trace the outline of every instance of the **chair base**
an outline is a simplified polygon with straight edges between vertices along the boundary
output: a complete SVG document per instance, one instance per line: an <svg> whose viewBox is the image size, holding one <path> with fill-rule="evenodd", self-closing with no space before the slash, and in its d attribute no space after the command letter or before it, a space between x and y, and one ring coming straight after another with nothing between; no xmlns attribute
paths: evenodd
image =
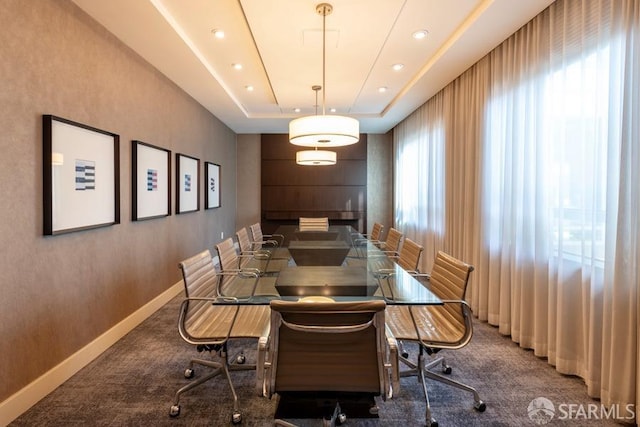
<svg viewBox="0 0 640 427"><path fill-rule="evenodd" d="M230 371L247 370L256 370L256 364L244 364L245 356L242 352L233 359L238 362L233 364L228 364L228 359L226 345L218 349L217 353L221 360L219 361L207 360L195 358L191 360L188 367L184 373L185 378L192 378L194 375L194 365L199 365L208 367L214 369L211 372L193 381L178 389L174 397L174 402L170 409L169 415L174 418L180 415L180 396L184 393L216 377L221 374L225 375L228 384L230 388L233 399L233 412L231 418L232 424L239 424L242 420L242 416L239 408L238 397L231 379Z"/></svg>
<svg viewBox="0 0 640 427"><path fill-rule="evenodd" d="M346 420L346 415L342 411L339 403L336 403L335 407L331 416L329 417L324 417L322 420L322 427L334 427L343 424ZM291 427L299 427L294 424L281 419L275 419L274 426Z"/></svg>
<svg viewBox="0 0 640 427"><path fill-rule="evenodd" d="M415 364L405 357L399 356L399 360L410 369L400 371L400 377L418 376L423 388L423 392L425 397L426 407L425 417L427 426L438 426L437 421L433 418L429 398L426 382L427 379L438 381L444 384L473 393L474 400L474 409L480 412L484 412L486 408L486 404L481 400L479 395L475 388L452 379L432 371L436 366L441 365L443 373L450 374L452 369L447 365L445 360L441 357L426 363L425 351L423 346L419 346L418 364Z"/></svg>
<svg viewBox="0 0 640 427"><path fill-rule="evenodd" d="M373 394L369 393L305 392L292 392L278 394L278 402L275 414L275 419L332 419L336 412L336 408L341 409L337 414L344 414L343 418L378 418L378 408Z"/></svg>

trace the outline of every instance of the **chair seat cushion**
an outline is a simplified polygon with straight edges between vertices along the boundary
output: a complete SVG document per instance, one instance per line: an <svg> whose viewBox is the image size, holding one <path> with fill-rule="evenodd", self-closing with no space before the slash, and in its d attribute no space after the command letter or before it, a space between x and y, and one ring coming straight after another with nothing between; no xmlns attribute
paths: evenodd
<svg viewBox="0 0 640 427"><path fill-rule="evenodd" d="M235 320L231 334L235 338L259 338L268 335L270 318L270 307L262 305L215 305L211 303L200 304L199 310L189 317L185 323L186 330L192 338L216 338L223 339L227 336L233 317L234 311L238 309L238 314Z"/></svg>
<svg viewBox="0 0 640 427"><path fill-rule="evenodd" d="M275 287L276 277L260 277L256 285L256 278L238 275L236 276L226 276L221 291L221 295L241 298L245 298L252 295L255 286L255 291L253 295L279 295Z"/></svg>
<svg viewBox="0 0 640 427"><path fill-rule="evenodd" d="M439 344L449 344L459 342L465 334L465 326L463 322L451 317L451 311L442 306L409 306L389 305L385 310L386 324L393 336L398 340L406 340L419 341L428 346L438 347ZM419 337L414 324L412 318L412 314L420 334Z"/></svg>

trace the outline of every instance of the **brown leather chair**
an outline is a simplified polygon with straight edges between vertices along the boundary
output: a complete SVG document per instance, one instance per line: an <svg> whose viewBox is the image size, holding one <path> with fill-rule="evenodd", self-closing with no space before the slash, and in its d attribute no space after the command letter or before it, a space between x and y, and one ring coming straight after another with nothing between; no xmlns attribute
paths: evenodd
<svg viewBox="0 0 640 427"><path fill-rule="evenodd" d="M350 252L348 256L350 258L362 258L366 256L367 244L370 243L374 245L379 246L382 233L384 226L380 223L376 222L373 226L370 234L351 233L351 237L353 248Z"/></svg>
<svg viewBox="0 0 640 427"><path fill-rule="evenodd" d="M392 227L389 230L387 234L385 242L380 242L380 249L385 252L389 256L399 256L399 249L404 236L402 232Z"/></svg>
<svg viewBox="0 0 640 427"><path fill-rule="evenodd" d="M230 371L241 370L252 370L256 368L255 364L246 364L243 351L234 359L236 363L229 363L228 352L228 344L235 339L245 340L249 338L258 340L258 349L257 364L262 367L270 322L269 316L270 311L268 306L215 304L225 298L220 295L219 290L221 275L216 271L210 251L206 250L179 263L183 278L185 293L185 298L181 305L178 326L180 336L188 343L194 345L199 352L210 352L212 359L193 358L184 372L185 378L192 378L195 374L194 364L211 368L211 372L182 387L176 392L173 404L170 409L170 417L177 417L180 413L180 395L223 373L229 385L233 398L233 412L231 420L234 424L241 422L242 416L239 409L238 398L231 379Z"/></svg>
<svg viewBox="0 0 640 427"><path fill-rule="evenodd" d="M255 267L241 267L240 260L234 242L230 237L215 245L220 261L221 272L224 276L220 290L221 294L240 298L256 295L279 295L275 287L275 283L276 277L261 277L263 272Z"/></svg>
<svg viewBox="0 0 640 427"><path fill-rule="evenodd" d="M370 234L365 234L353 233L352 237L354 245L357 246L361 245L367 242L377 245L379 245L381 240L382 234L384 227L381 223L377 222L373 224Z"/></svg>
<svg viewBox="0 0 640 427"><path fill-rule="evenodd" d="M445 359L441 357L427 363L425 359L427 355L433 355L444 349L460 349L470 342L473 332L472 314L469 306L463 299L473 267L441 251L436 256L433 268L429 276L429 289L443 301L443 305L415 306L388 305L386 322L388 329L398 342L411 341L418 344L419 350L417 363L410 361L405 354L400 357L400 361L410 369L400 371L400 376L408 376L417 375L422 381L426 404L426 422L428 426L436 424L431 412L428 396L426 379L431 379L473 393L475 409L483 413L486 407L475 388L458 382L432 371L436 366L440 365L444 374L451 374L451 369L446 363Z"/></svg>
<svg viewBox="0 0 640 427"><path fill-rule="evenodd" d="M303 232L306 231L329 231L329 221L328 217L321 217L317 218L307 217L299 217L299 225L298 230Z"/></svg>
<svg viewBox="0 0 640 427"><path fill-rule="evenodd" d="M385 304L382 300L359 302L334 302L326 298L318 302L316 298L296 302L277 300L271 301L271 328L264 368L264 387L260 391L268 398L277 393L282 397L292 393L298 395L311 392L315 396L324 396L345 393L356 393L371 396L379 395L384 399L391 397L393 392L391 376L393 367L387 360L388 351L396 348L393 344L388 348L384 322ZM338 400L335 409L329 414L344 420L345 416L339 410ZM371 397L370 413L377 414L378 409ZM277 421L281 425L291 425L283 421Z"/></svg>
<svg viewBox="0 0 640 427"><path fill-rule="evenodd" d="M393 267L392 262L397 262L400 256L400 246L403 241L404 236L401 232L394 228L390 228L385 241L379 244L380 251L376 250L372 250L368 252L363 260L369 264L369 269L375 273L384 275L390 273L389 269ZM419 256L422 251L422 247L414 247L415 243L411 242L405 253L403 264L411 264L415 261L416 267L418 261L412 258L417 254ZM349 265L358 265L350 261Z"/></svg>
<svg viewBox="0 0 640 427"><path fill-rule="evenodd" d="M243 227L236 232L236 236L240 252L238 256L240 268L257 268L260 274L272 274L277 273L287 266L289 260L283 259L273 259L271 251L264 249L253 249L247 228Z"/></svg>
<svg viewBox="0 0 640 427"><path fill-rule="evenodd" d="M423 251L423 247L407 237L404 240L398 256L395 260L398 265L406 271L410 273L419 273L419 264L421 255Z"/></svg>
<svg viewBox="0 0 640 427"><path fill-rule="evenodd" d="M284 241L284 235L280 234L263 234L260 223L250 224L251 238L252 238L251 243L253 247L253 250L265 249L271 252L271 259L283 259L290 260L291 256L287 248L283 247Z"/></svg>
<svg viewBox="0 0 640 427"><path fill-rule="evenodd" d="M420 257L423 251L423 247L407 237L404 240L398 256L390 256L389 258L399 265L402 269L415 276L420 275L419 268ZM383 267L374 271L374 274L379 275L389 274L394 272L395 270Z"/></svg>

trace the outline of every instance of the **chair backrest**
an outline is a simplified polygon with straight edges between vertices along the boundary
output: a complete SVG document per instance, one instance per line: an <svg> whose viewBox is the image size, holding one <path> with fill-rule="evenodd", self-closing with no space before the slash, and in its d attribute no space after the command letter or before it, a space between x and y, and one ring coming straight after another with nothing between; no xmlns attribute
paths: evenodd
<svg viewBox="0 0 640 427"><path fill-rule="evenodd" d="M382 224L376 222L373 226L369 238L372 241L379 241L384 227Z"/></svg>
<svg viewBox="0 0 640 427"><path fill-rule="evenodd" d="M222 271L236 270L240 268L238 254L232 239L228 238L215 245L216 247L220 261L220 264Z"/></svg>
<svg viewBox="0 0 640 427"><path fill-rule="evenodd" d="M474 268L470 265L451 256L440 250L436 256L429 278L429 288L433 292L442 300L464 300L470 274ZM447 311L445 315L452 324L463 325L465 324L464 314L461 309L461 305L455 304L447 304L437 307Z"/></svg>
<svg viewBox="0 0 640 427"><path fill-rule="evenodd" d="M386 399L389 388L388 375L384 375L385 340L384 301L378 300L359 302L298 302L274 300L270 302L272 308L270 338L273 352L267 387L267 394L295 391L363 392L377 395L382 394Z"/></svg>
<svg viewBox="0 0 640 427"><path fill-rule="evenodd" d="M264 240L264 238L260 223L257 223L250 225L250 229L252 237L252 243L254 243L254 249L260 249L262 245L261 244Z"/></svg>
<svg viewBox="0 0 640 427"><path fill-rule="evenodd" d="M179 268L182 274L185 290L185 297L214 297L218 295L218 278L211 252L207 249L179 263Z"/></svg>
<svg viewBox="0 0 640 427"><path fill-rule="evenodd" d="M402 245L397 262L400 267L407 271L412 272L417 272L421 254L423 251L423 247L415 242L408 238L405 238Z"/></svg>
<svg viewBox="0 0 640 427"><path fill-rule="evenodd" d="M386 251L398 252L399 247L403 237L403 233L402 233L393 227L389 229L385 242L384 249Z"/></svg>
<svg viewBox="0 0 640 427"><path fill-rule="evenodd" d="M305 217L299 217L299 231L328 231L329 227L329 221L328 217L315 218Z"/></svg>
<svg viewBox="0 0 640 427"><path fill-rule="evenodd" d="M210 251L207 249L179 263L179 267L182 273L186 298L214 298L219 295L218 288L219 280ZM182 323L186 331L196 327L196 323L203 313L210 309L211 302L203 300L191 300L185 308L184 319Z"/></svg>
<svg viewBox="0 0 640 427"><path fill-rule="evenodd" d="M267 311L262 312L265 306L253 306L242 309L246 314L239 316L241 305L213 305L212 300L221 296L220 288L222 277L216 269L216 262L208 249L179 263L179 267L182 273L185 290L185 299L182 304L178 326L179 332L183 339L192 344L212 344L223 343L232 336L239 338L266 337L268 324Z"/></svg>
<svg viewBox="0 0 640 427"><path fill-rule="evenodd" d="M244 227L236 232L236 236L239 246L241 254L245 254L249 253L253 250L251 242L246 227Z"/></svg>

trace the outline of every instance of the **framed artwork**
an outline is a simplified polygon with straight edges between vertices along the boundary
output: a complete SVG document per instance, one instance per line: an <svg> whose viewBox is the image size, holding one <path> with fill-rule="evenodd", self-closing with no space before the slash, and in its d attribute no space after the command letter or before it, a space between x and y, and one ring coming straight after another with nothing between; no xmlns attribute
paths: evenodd
<svg viewBox="0 0 640 427"><path fill-rule="evenodd" d="M132 145L132 220L136 221L169 216L171 212L171 189L170 185L171 163L171 151L140 141L133 140Z"/></svg>
<svg viewBox="0 0 640 427"><path fill-rule="evenodd" d="M199 174L200 160L196 158L182 154L176 153L176 214L198 211L200 209L199 200Z"/></svg>
<svg viewBox="0 0 640 427"><path fill-rule="evenodd" d="M220 175L220 165L209 162L205 162L205 208L208 209L217 208L221 206L221 198Z"/></svg>
<svg viewBox="0 0 640 427"><path fill-rule="evenodd" d="M119 135L69 120L51 115L43 115L43 235L54 235L112 225L120 223Z"/></svg>

